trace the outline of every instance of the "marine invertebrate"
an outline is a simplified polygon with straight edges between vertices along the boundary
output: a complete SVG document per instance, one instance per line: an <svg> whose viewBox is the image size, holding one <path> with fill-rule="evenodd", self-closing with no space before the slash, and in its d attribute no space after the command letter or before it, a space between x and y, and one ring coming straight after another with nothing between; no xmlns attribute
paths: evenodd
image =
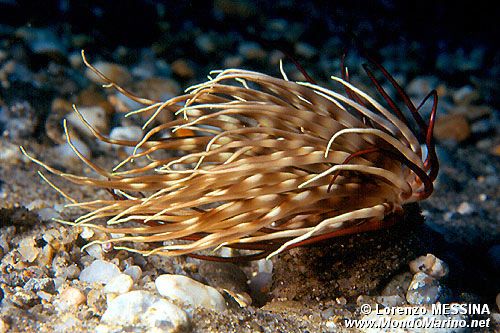
<svg viewBox="0 0 500 333"><path fill-rule="evenodd" d="M155 111L143 127L147 128L162 111L178 115L174 120L150 128L139 142L115 140L106 137L90 126L74 107L81 119L100 140L116 145L134 147L134 152L111 171L105 170L83 156L72 146L76 155L102 177L90 178L64 173L34 158L29 158L51 172L75 183L109 189L114 198L78 203L62 190L57 189L77 206L90 211L73 222L113 233L120 233L126 236L105 240L100 243L149 242L163 242L150 251L127 249L145 254L176 255L184 254L207 259L212 257L194 252L226 246L258 251L246 257L252 259L276 254L287 249L332 237L377 229L390 224L391 217L401 213L404 204L427 198L432 192L438 168L432 135L437 99L435 90L429 94L434 101L430 120L426 123L401 88L381 65L375 64L386 79L392 84L407 107L419 131L414 131L407 116L384 90L369 67L364 69L388 105L389 109L349 82L347 70L343 69L342 78L331 78L347 91L347 96L310 82L291 82L282 70L283 80L260 73L237 69L220 71L206 82L190 87L185 94L163 102L139 98L112 82L85 60L85 64L112 87L146 106L130 114ZM165 133L175 132L189 129L190 136L165 137ZM179 156L159 154L166 151L180 152ZM107 219L107 226L95 223L97 219ZM422 152L421 143L426 145L427 156ZM170 243L174 240L187 240L191 242ZM231 257L218 260L237 260Z"/></svg>

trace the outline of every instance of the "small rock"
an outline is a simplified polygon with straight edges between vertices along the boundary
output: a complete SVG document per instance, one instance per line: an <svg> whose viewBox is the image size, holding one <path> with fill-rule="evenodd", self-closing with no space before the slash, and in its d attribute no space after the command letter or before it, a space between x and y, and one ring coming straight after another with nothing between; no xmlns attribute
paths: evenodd
<svg viewBox="0 0 500 333"><path fill-rule="evenodd" d="M36 245L35 241L33 237L26 237L21 240L18 250L21 255L23 259L23 261L32 262L36 259L40 252L40 248L36 247Z"/></svg>
<svg viewBox="0 0 500 333"><path fill-rule="evenodd" d="M36 292L36 294L42 301L51 302L52 302L53 298L54 298L52 294L44 291L40 291Z"/></svg>
<svg viewBox="0 0 500 333"><path fill-rule="evenodd" d="M194 77L195 73L193 69L189 63L186 60L182 59L177 59L171 64L171 68L173 72L174 73L182 78L188 79Z"/></svg>
<svg viewBox="0 0 500 333"><path fill-rule="evenodd" d="M55 288L53 279L51 278L30 278L23 287L25 290L29 290L37 292L39 291L43 291L51 293L55 293Z"/></svg>
<svg viewBox="0 0 500 333"><path fill-rule="evenodd" d="M158 291L162 296L188 304L193 307L201 306L216 311L223 311L226 307L225 301L222 295L214 288L203 284L185 276L165 274L160 276L155 280L155 284Z"/></svg>
<svg viewBox="0 0 500 333"><path fill-rule="evenodd" d="M143 54L141 61L137 64L131 69L131 72L135 79L136 78L142 78L140 79L150 78L154 76L157 72L155 61L155 56L153 52L151 53L153 54Z"/></svg>
<svg viewBox="0 0 500 333"><path fill-rule="evenodd" d="M131 289L133 285L133 281L132 277L126 274L119 274L111 279L106 285L103 289L104 293L112 293L123 294L131 290Z"/></svg>
<svg viewBox="0 0 500 333"><path fill-rule="evenodd" d="M52 328L53 333L54 332L77 332L81 330L84 324L82 322L76 315L70 312L66 312L61 315L61 316L57 318L57 320Z"/></svg>
<svg viewBox="0 0 500 333"><path fill-rule="evenodd" d="M21 161L28 161L26 157L19 151L19 146L11 143L4 139L0 139L0 163L3 165L14 165ZM1 108L0 111L1 114Z"/></svg>
<svg viewBox="0 0 500 333"><path fill-rule="evenodd" d="M470 126L465 116L458 114L448 114L440 117L436 119L434 130L434 135L436 139L442 141L451 140L457 142L461 142L469 138L471 131Z"/></svg>
<svg viewBox="0 0 500 333"><path fill-rule="evenodd" d="M484 119L474 122L471 126L471 133L475 134L476 135L484 135L495 130L494 125L489 119Z"/></svg>
<svg viewBox="0 0 500 333"><path fill-rule="evenodd" d="M407 292L406 297L408 303L415 305L429 304L433 304L440 298L441 288L438 281L430 276L421 272L419 272L414 275Z"/></svg>
<svg viewBox="0 0 500 333"><path fill-rule="evenodd" d="M53 271L56 277L60 278L63 281L67 279L71 279L70 280L78 278L79 274L80 274L80 270L76 264L69 265L68 263L69 259L69 255L65 252L60 251L54 258L51 265Z"/></svg>
<svg viewBox="0 0 500 333"><path fill-rule="evenodd" d="M103 312L107 305L106 300L102 292L102 290L98 289L92 289L88 292L87 297L87 305L95 311L98 312Z"/></svg>
<svg viewBox="0 0 500 333"><path fill-rule="evenodd" d="M261 60L265 58L267 54L266 53L257 42L242 42L239 46L239 53L245 58L251 60Z"/></svg>
<svg viewBox="0 0 500 333"><path fill-rule="evenodd" d="M273 273L273 262L270 260L265 259L257 260L258 272L263 272L271 274Z"/></svg>
<svg viewBox="0 0 500 333"><path fill-rule="evenodd" d="M43 200L39 199L35 199L35 200L29 203L25 206L28 210L36 210L41 209L47 207L47 202Z"/></svg>
<svg viewBox="0 0 500 333"><path fill-rule="evenodd" d="M112 105L108 102L107 97L102 94L97 87L93 86L85 89L80 92L77 97L75 103L79 108L90 107L99 107L106 111L106 115L112 115L115 111ZM70 113L73 113L73 106L71 105Z"/></svg>
<svg viewBox="0 0 500 333"><path fill-rule="evenodd" d="M83 239L87 240L91 239L94 235L94 230L91 228L87 227L83 227L81 232L80 235Z"/></svg>
<svg viewBox="0 0 500 333"><path fill-rule="evenodd" d="M432 254L428 254L425 256L421 256L414 260L409 263L410 269L413 274L420 272L426 273L426 274L438 279L445 277L448 273L448 268L447 264Z"/></svg>
<svg viewBox="0 0 500 333"><path fill-rule="evenodd" d="M51 56L55 59L57 59L64 55L65 51L64 47L59 43L57 39L51 40L46 39L48 40L37 40L33 41L32 45L31 45L33 52L39 54L43 54Z"/></svg>
<svg viewBox="0 0 500 333"><path fill-rule="evenodd" d="M0 333L5 333L9 331L10 327L8 323L1 318L0 319Z"/></svg>
<svg viewBox="0 0 500 333"><path fill-rule="evenodd" d="M73 68L77 69L83 66L83 61L80 53L78 52L73 52L69 54L68 59L69 63Z"/></svg>
<svg viewBox="0 0 500 333"><path fill-rule="evenodd" d="M54 150L58 157L58 162L65 166L70 168L75 166L75 163L80 163L81 161L77 154L73 150L71 146L67 143L65 143L55 147ZM88 158L90 158L91 154L90 150L86 144L82 141L78 139L72 138L71 141L72 144L76 149L79 153Z"/></svg>
<svg viewBox="0 0 500 333"><path fill-rule="evenodd" d="M475 210L474 206L471 204L467 202L462 202L457 208L457 212L462 215L468 215L472 214Z"/></svg>
<svg viewBox="0 0 500 333"><path fill-rule="evenodd" d="M216 51L216 45L210 35L204 34L200 34L202 35L197 36L195 40L196 45L202 52L207 53L211 53L215 51Z"/></svg>
<svg viewBox="0 0 500 333"><path fill-rule="evenodd" d="M89 107L79 107L78 110L86 121L94 128L103 133L107 133L109 124L108 125L108 120L106 110L100 106L93 106ZM68 123L75 127L79 132L89 137L94 137L90 129L81 121L76 113L73 112L66 116Z"/></svg>
<svg viewBox="0 0 500 333"><path fill-rule="evenodd" d="M85 282L90 283L94 283L96 282L104 284L108 283L111 279L120 274L120 269L116 265L106 261L102 260L94 260L92 264L80 272L79 280Z"/></svg>
<svg viewBox="0 0 500 333"><path fill-rule="evenodd" d="M466 85L455 91L453 95L453 101L457 104L465 105L469 104L473 102L479 98L479 92L471 86L470 85Z"/></svg>
<svg viewBox="0 0 500 333"><path fill-rule="evenodd" d="M302 42L297 42L295 45L295 53L307 59L309 59L313 57L317 54L317 50L312 46L309 44Z"/></svg>
<svg viewBox="0 0 500 333"><path fill-rule="evenodd" d="M321 318L324 320L328 319L333 317L335 313L333 307L330 307L326 309L321 311L320 314Z"/></svg>
<svg viewBox="0 0 500 333"><path fill-rule="evenodd" d="M49 266L51 263L53 259L55 253L54 249L50 244L46 244L42 249L41 253L38 255L37 260L37 264L41 266Z"/></svg>
<svg viewBox="0 0 500 333"><path fill-rule="evenodd" d="M14 305L23 309L28 309L34 306L39 303L39 299L37 295L32 291L27 291L22 289L18 291L11 297L10 301L14 304Z"/></svg>
<svg viewBox="0 0 500 333"><path fill-rule="evenodd" d="M232 55L230 55L225 58L224 59L223 63L225 68L235 68L240 67L243 62L243 57L239 55L230 56Z"/></svg>
<svg viewBox="0 0 500 333"><path fill-rule="evenodd" d="M86 303L86 297L83 292L76 288L72 287L66 287L60 294L57 302L56 303L59 309L63 310L67 310L71 308L77 308L81 304Z"/></svg>
<svg viewBox="0 0 500 333"><path fill-rule="evenodd" d="M111 300L107 309L104 313L101 319L101 324L108 324L124 326L136 325L140 323L151 328L158 328L170 332L178 332L186 330L189 325L189 320L187 315L181 308L166 300L158 297L147 291L129 291Z"/></svg>
<svg viewBox="0 0 500 333"><path fill-rule="evenodd" d="M61 38L56 35L52 29L28 28L22 27L15 32L17 36L24 39L28 44L33 52L37 54L50 55L55 55L60 56L64 55L66 51L64 46L61 42Z"/></svg>
<svg viewBox="0 0 500 333"><path fill-rule="evenodd" d="M51 111L48 116L44 123L45 131L46 135L53 141L60 144L65 143L66 141L64 130L62 124L63 124L63 120L68 113L73 112L72 103L64 99L60 98L55 98L52 102L51 107ZM77 134L70 128L68 128L71 137L73 137Z"/></svg>
<svg viewBox="0 0 500 333"><path fill-rule="evenodd" d="M436 77L428 76L424 76L420 77L417 77L408 83L406 90L407 94L414 97L423 97L427 95L431 90L436 88L438 84L438 80Z"/></svg>
<svg viewBox="0 0 500 333"><path fill-rule="evenodd" d="M271 50L268 57L269 64L273 66L279 66L280 61L284 61L285 57L286 58L283 52L278 50ZM288 73L287 65L291 66L291 64L287 63L283 63L283 65L286 73L287 71Z"/></svg>
<svg viewBox="0 0 500 333"><path fill-rule="evenodd" d="M38 210L37 214L41 221L50 221L53 219L59 219L61 218L60 214L53 209L54 208L47 207L39 210Z"/></svg>
<svg viewBox="0 0 500 333"><path fill-rule="evenodd" d="M117 94L110 95L108 96L108 100L109 102L116 111L116 112L121 113L126 113L132 110L140 109L143 105L139 103L120 93L115 93Z"/></svg>
<svg viewBox="0 0 500 333"><path fill-rule="evenodd" d="M340 305L346 305L347 303L347 301L345 297L339 297L335 299L336 303Z"/></svg>
<svg viewBox="0 0 500 333"><path fill-rule="evenodd" d="M142 274L142 270L139 266L135 265L133 265L128 267L122 272L125 274L129 275L132 279L135 282L139 280L141 278Z"/></svg>
<svg viewBox="0 0 500 333"><path fill-rule="evenodd" d="M143 133L142 129L138 126L117 126L119 127L114 127L111 131L109 137L114 140L119 140L138 141L142 138L143 134Z"/></svg>
<svg viewBox="0 0 500 333"><path fill-rule="evenodd" d="M179 84L174 80L155 77L151 77L138 82L134 86L134 92L139 96L150 99L160 101L164 101L176 96L181 92L181 88Z"/></svg>
<svg viewBox="0 0 500 333"><path fill-rule="evenodd" d="M94 67L103 74L109 79L120 86L125 85L132 81L132 77L128 71L126 67L113 63L100 61L93 64ZM107 83L98 76L89 68L86 71L85 75L92 81L100 84Z"/></svg>
<svg viewBox="0 0 500 333"><path fill-rule="evenodd" d="M466 117L470 121L475 121L479 119L489 117L493 112L490 106L483 105L461 105L450 109L450 114L460 114Z"/></svg>
<svg viewBox="0 0 500 333"><path fill-rule="evenodd" d="M101 245L99 244L91 244L85 248L85 252L86 252L92 257L96 259L103 259L103 249Z"/></svg>
<svg viewBox="0 0 500 333"><path fill-rule="evenodd" d="M7 136L12 139L29 138L33 135L39 122L39 113L26 101L18 102L13 104L8 107L4 107L0 108L0 122L4 122L4 136Z"/></svg>

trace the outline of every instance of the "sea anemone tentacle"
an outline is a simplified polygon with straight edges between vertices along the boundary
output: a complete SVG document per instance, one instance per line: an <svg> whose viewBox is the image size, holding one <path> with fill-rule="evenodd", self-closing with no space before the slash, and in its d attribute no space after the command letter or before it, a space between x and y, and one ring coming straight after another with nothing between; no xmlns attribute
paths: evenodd
<svg viewBox="0 0 500 333"><path fill-rule="evenodd" d="M92 178L65 173L31 156L21 147L23 153L46 170L77 184L106 189L114 198L79 202L57 187L44 174L39 175L71 202L68 206L89 210L71 224L92 227L107 233L124 234L120 237L95 241L91 244L111 244L117 249L125 249L146 255L185 255L208 260L235 261L273 256L288 249L348 234L378 229L392 224L392 216L402 211L405 204L427 198L432 193L438 165L432 134L437 106L437 93L433 90L417 108L382 66L376 66L396 90L406 106L418 129L416 134L405 115L384 90L367 65L365 70L389 108L349 82L349 72L342 67L342 78L331 77L347 92L347 96L320 86L311 79L306 82L291 82L281 68L283 80L249 70L229 69L213 72L207 81L188 88L184 94L163 102L141 99L108 79L84 58L84 64L111 87L146 106L127 115L152 112L143 125L144 135L139 141L115 140L104 135L87 122L75 106L73 110L98 140L118 146L133 147L133 152L109 171L96 164L79 152L72 142L65 122L64 126L68 143L82 162L98 174ZM213 251L223 246L251 252L232 258L219 258ZM417 112L431 97L433 101L431 116L427 124ZM134 249L133 243L147 243L153 247L145 249ZM169 113L168 122L158 123L160 113ZM187 136L177 135L182 129L189 129ZM427 154L424 160L421 144L426 146Z"/></svg>

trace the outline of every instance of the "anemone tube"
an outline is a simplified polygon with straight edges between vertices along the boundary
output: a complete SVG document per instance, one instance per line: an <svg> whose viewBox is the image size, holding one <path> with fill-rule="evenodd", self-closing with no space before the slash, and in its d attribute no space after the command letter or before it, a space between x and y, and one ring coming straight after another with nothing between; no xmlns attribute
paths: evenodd
<svg viewBox="0 0 500 333"><path fill-rule="evenodd" d="M272 256L289 249L344 235L379 229L391 224L390 217L401 213L405 204L425 199L431 194L438 169L432 133L437 105L437 95L434 90L425 98L434 97L430 121L426 123L403 90L381 65L372 63L393 86L408 109L419 131L414 131L410 121L386 92L369 67L364 66L368 76L384 99L389 109L349 82L347 69L342 69L342 78L331 78L346 90L347 97L338 92L324 88L313 82L291 82L282 69L283 79L248 70L234 69L212 72L208 81L188 88L184 94L163 102L140 98L111 81L90 64L81 51L85 64L112 88L145 106L128 115L153 112L143 127L145 134L139 142L110 139L91 127L74 106L75 112L99 140L115 145L134 148L134 152L110 171L103 169L81 154L72 143L65 123L66 136L69 144L82 161L100 176L93 178L64 173L29 155L21 149L30 159L52 173L78 184L108 189L114 198L79 202L49 181L44 175L40 175L75 206L90 211L69 224L85 226L124 236L90 243L113 244L115 249L125 249L147 255L187 255L203 259L223 261L249 260ZM232 257L220 257L206 254L209 249L217 249L222 246L250 250L250 254ZM140 250L120 245L124 243L160 243L151 250ZM173 120L154 125L159 113L170 113ZM188 136L172 136L181 129L187 130ZM102 219L106 220L106 226L97 222ZM426 156L420 147L426 145ZM166 155L165 150L178 153Z"/></svg>

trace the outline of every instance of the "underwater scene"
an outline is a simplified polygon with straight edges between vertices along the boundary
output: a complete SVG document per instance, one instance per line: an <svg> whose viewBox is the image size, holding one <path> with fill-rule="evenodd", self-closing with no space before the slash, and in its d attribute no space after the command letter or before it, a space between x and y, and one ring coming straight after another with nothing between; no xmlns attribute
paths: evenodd
<svg viewBox="0 0 500 333"><path fill-rule="evenodd" d="M500 51L498 47L500 12L485 0L461 4L453 1L259 1L239 0L189 1L131 0L122 1L0 0L0 332L499 332L500 326Z"/></svg>

